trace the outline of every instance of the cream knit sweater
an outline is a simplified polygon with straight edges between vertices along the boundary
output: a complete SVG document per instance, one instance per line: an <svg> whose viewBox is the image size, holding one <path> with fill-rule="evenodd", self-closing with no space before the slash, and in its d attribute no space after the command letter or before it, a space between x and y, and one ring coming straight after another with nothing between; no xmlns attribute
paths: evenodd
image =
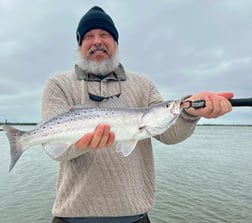
<svg viewBox="0 0 252 223"><path fill-rule="evenodd" d="M155 197L155 185L154 166L151 139L147 139L139 142L134 150L128 157L124 157L110 148L104 148L94 151L78 151L73 145L59 160L59 170L57 182L57 192L55 202L52 210L53 216L68 217L109 216L124 216L140 214L150 211L153 206ZM48 83L44 91L42 101L42 118L45 120L60 113L67 110L70 106L81 104L85 104L93 106L97 106L98 102L90 100L87 93L87 88L86 81L77 77L74 71L57 74L49 79ZM120 82L122 90L120 98L128 107L133 108L148 106L163 100L158 91L150 80L143 75L132 73L126 73L126 80ZM194 129L198 119L183 112L175 124L163 134L156 138L162 142L168 144L178 143L191 135ZM119 89L118 81L108 80L108 78L100 82L93 81L88 84L89 91L98 95L113 95L118 93Z"/></svg>

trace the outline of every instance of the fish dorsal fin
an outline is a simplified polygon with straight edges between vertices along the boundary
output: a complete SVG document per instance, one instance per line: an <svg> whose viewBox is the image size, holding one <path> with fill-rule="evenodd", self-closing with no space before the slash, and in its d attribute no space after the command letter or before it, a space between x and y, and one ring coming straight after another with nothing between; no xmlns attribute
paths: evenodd
<svg viewBox="0 0 252 223"><path fill-rule="evenodd" d="M91 108L94 107L89 105L83 104L80 104L76 105L69 107L69 111L73 111L77 109L83 109L87 108Z"/></svg>
<svg viewBox="0 0 252 223"><path fill-rule="evenodd" d="M127 105L124 103L123 103L121 99L115 96L116 97L112 97L105 101L101 101L103 102L99 103L99 107L110 108L127 108Z"/></svg>
<svg viewBox="0 0 252 223"><path fill-rule="evenodd" d="M119 153L123 153L121 154L126 157L127 156L131 154L135 147L138 141L136 140L130 140L132 141L127 141L117 142L114 147L115 147L115 151Z"/></svg>
<svg viewBox="0 0 252 223"><path fill-rule="evenodd" d="M112 97L107 100L105 100L99 103L98 107L105 108L126 108L127 106L117 97ZM69 107L69 111L73 111L77 109L93 108L95 107L90 105L84 104L80 104L76 105Z"/></svg>

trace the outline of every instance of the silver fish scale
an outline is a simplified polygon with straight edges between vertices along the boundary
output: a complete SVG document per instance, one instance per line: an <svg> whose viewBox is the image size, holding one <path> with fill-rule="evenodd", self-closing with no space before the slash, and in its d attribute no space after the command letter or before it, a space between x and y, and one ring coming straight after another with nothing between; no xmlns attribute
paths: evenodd
<svg viewBox="0 0 252 223"><path fill-rule="evenodd" d="M72 137L75 136L76 140L82 136L86 132L92 132L96 126L101 123L111 125L111 130L117 133L117 139L125 138L125 127L129 135L131 133L135 134L139 131L138 126L142 116L146 109L133 109L127 110L120 108L111 109L107 108L86 108L84 109L75 109L64 114L53 118L50 120L43 123L33 130L26 133L23 138L29 137L31 141L37 141L41 142L48 141L53 141L58 137L62 142L62 138L67 141L68 139L72 141Z"/></svg>

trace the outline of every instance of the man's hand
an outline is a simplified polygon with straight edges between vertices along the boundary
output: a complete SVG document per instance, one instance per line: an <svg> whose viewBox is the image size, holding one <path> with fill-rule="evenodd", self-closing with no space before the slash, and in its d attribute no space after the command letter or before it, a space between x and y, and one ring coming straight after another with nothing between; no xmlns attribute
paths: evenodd
<svg viewBox="0 0 252 223"><path fill-rule="evenodd" d="M97 149L103 147L108 147L112 146L115 140L115 136L114 133L110 131L110 125L105 124L101 124L99 125L98 125L93 133L89 133L85 134L82 138L75 143L76 148L79 149Z"/></svg>
<svg viewBox="0 0 252 223"><path fill-rule="evenodd" d="M219 93L209 92L200 92L186 99L188 100L192 100L192 101L200 99L204 99L206 101L206 105L204 108L196 109L192 108L188 109L185 111L194 116L197 116L207 118L216 118L225 114L226 113L230 112L232 110L232 106L228 99L232 98L234 93L230 92L223 92Z"/></svg>

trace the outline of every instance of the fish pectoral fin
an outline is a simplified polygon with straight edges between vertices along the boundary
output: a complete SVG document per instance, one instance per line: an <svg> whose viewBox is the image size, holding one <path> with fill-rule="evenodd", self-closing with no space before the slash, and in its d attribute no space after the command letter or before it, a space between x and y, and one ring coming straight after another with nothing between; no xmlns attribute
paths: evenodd
<svg viewBox="0 0 252 223"><path fill-rule="evenodd" d="M51 143L47 144L48 143L43 143L42 146L45 151L52 159L56 159L62 155L72 144L72 143L56 144Z"/></svg>
<svg viewBox="0 0 252 223"><path fill-rule="evenodd" d="M119 153L123 153L121 154L126 157L127 156L131 154L131 153L134 149L138 141L136 140L130 140L132 141L127 141L117 142L115 146L115 151Z"/></svg>

